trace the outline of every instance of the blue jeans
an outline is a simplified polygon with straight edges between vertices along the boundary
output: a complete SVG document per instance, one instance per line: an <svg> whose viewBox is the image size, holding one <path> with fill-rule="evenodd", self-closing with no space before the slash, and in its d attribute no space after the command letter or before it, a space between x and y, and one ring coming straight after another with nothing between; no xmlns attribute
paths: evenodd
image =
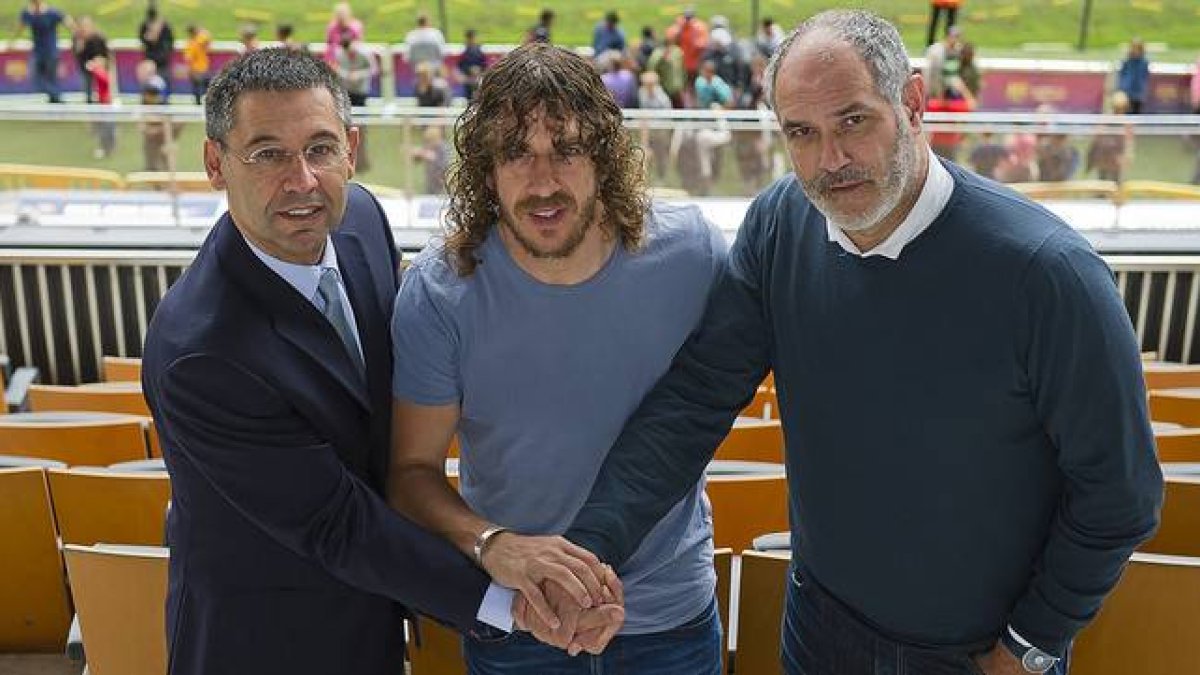
<svg viewBox="0 0 1200 675"><path fill-rule="evenodd" d="M649 634L616 636L601 655L595 656L584 653L572 658L562 650L540 643L528 633L518 632L507 634L497 631L477 637L464 637L464 653L469 675L506 675L515 674L560 675L720 675L722 650L722 630L715 599L699 616L673 629Z"/></svg>
<svg viewBox="0 0 1200 675"><path fill-rule="evenodd" d="M35 91L45 93L51 103L61 102L61 93L58 83L58 59L57 55L45 57L31 56L32 73L32 80Z"/></svg>
<svg viewBox="0 0 1200 675"><path fill-rule="evenodd" d="M803 570L793 567L787 583L786 603L781 632L781 656L783 671L789 675L983 675L970 654L990 649L991 645L979 645L973 650L957 651L901 642L884 636L806 575ZM1065 660L1049 671L1050 675L1066 675L1067 669Z"/></svg>

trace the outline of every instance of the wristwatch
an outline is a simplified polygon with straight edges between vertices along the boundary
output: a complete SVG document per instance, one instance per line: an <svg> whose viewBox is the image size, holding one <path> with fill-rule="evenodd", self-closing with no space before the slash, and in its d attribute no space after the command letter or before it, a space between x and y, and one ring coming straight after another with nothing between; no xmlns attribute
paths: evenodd
<svg viewBox="0 0 1200 675"><path fill-rule="evenodd" d="M1001 633L1000 641L1020 662L1025 671L1038 674L1045 673L1055 666L1061 659L1034 646L1016 633L1011 626L1007 626L1006 630Z"/></svg>

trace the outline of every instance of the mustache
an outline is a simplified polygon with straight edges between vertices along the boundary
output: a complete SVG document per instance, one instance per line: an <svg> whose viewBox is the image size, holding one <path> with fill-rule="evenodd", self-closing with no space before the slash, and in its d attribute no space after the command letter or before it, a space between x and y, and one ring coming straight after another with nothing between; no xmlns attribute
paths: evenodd
<svg viewBox="0 0 1200 675"><path fill-rule="evenodd" d="M575 205L575 201L571 196L564 192L558 192L546 197L528 197L516 202L514 211L525 212L546 208L569 208Z"/></svg>
<svg viewBox="0 0 1200 675"><path fill-rule="evenodd" d="M847 183L872 180L871 173L865 169L851 166L831 173L827 172L821 174L806 183L809 189L825 195L832 190L833 186Z"/></svg>

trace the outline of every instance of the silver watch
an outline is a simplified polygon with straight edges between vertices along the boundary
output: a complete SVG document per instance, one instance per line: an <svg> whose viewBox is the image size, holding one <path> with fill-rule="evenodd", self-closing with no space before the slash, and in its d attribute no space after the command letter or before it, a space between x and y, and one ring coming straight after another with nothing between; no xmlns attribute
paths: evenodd
<svg viewBox="0 0 1200 675"><path fill-rule="evenodd" d="M1038 674L1045 673L1054 667L1061 659L1033 645L1024 639L1009 626L1002 632L1000 640L1004 645L1020 662L1026 672Z"/></svg>

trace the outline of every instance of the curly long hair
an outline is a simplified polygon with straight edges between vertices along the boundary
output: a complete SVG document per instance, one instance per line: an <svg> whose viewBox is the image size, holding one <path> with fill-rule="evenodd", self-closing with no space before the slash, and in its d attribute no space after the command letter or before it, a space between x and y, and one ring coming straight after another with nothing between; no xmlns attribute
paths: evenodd
<svg viewBox="0 0 1200 675"><path fill-rule="evenodd" d="M578 127L579 143L595 165L597 198L603 207L603 225L610 233L618 234L625 249L635 250L642 244L644 220L649 204L643 167L643 152L624 127L622 112L590 62L575 53L543 43L531 43L513 50L485 73L475 97L457 121L453 134L457 157L446 178L449 197L445 250L460 276L471 276L479 261L474 253L501 216L501 203L491 180L498 162L524 145L531 121L539 116L552 128L559 131L572 122Z"/></svg>

